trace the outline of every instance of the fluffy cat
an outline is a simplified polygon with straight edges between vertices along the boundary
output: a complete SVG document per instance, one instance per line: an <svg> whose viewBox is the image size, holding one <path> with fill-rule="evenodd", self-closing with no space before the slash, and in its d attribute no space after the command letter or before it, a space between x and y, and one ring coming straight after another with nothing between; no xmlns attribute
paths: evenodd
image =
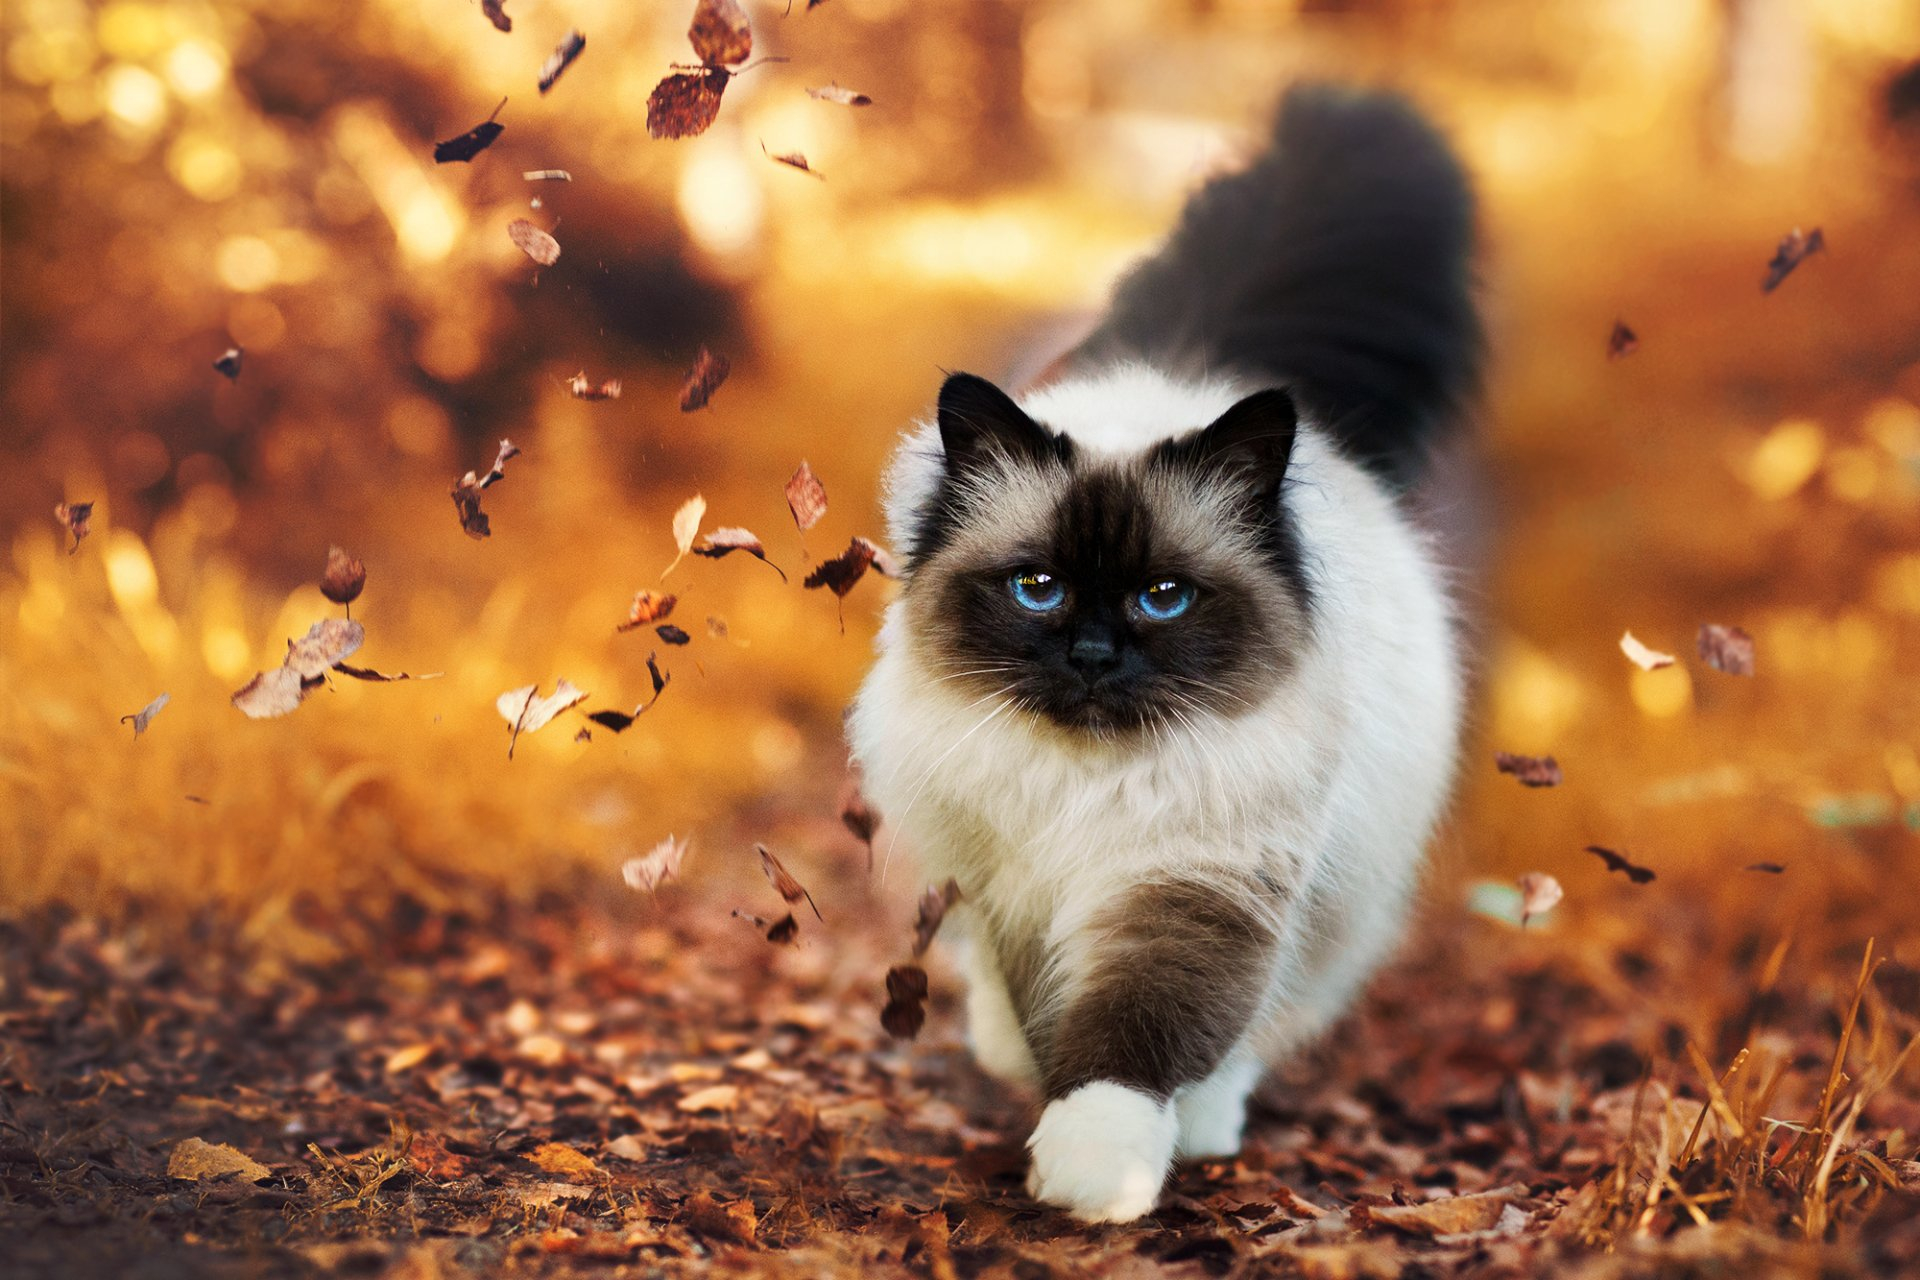
<svg viewBox="0 0 1920 1280"><path fill-rule="evenodd" d="M1246 1099L1267 1065L1313 1037L1341 1012L1399 938L1421 855L1449 794L1462 708L1462 665L1442 568L1406 510L1405 492L1475 382L1481 342L1469 285L1473 202L1457 162L1411 108L1388 96L1315 87L1291 92L1277 116L1272 147L1247 170L1202 189L1167 245L1122 282L1107 318L1050 384L1015 399L979 377L955 373L941 387L936 416L904 440L889 474L888 519L906 571L849 725L871 794L934 879L959 881L970 1042L983 1069L1038 1090L1045 1104L1031 1139L1030 1192L1089 1221L1129 1221L1151 1210L1175 1158L1232 1155L1241 1143Z"/></svg>

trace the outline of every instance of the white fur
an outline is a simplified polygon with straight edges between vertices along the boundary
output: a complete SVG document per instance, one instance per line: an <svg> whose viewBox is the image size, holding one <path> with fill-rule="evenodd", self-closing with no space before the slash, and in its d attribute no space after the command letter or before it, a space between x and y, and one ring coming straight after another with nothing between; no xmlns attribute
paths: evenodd
<svg viewBox="0 0 1920 1280"><path fill-rule="evenodd" d="M1246 1100L1263 1073L1266 1065L1254 1053L1243 1051L1230 1056L1206 1080L1177 1090L1173 1100L1178 1126L1177 1152L1182 1159L1231 1158L1241 1148L1246 1116Z"/></svg>
<svg viewBox="0 0 1920 1280"><path fill-rule="evenodd" d="M1127 1222L1152 1211L1174 1157L1177 1127L1172 1107L1138 1090L1108 1082L1095 1082L1078 1088L1048 1105L1027 1145L1033 1157L1027 1189L1036 1199L1065 1209L1087 1222Z"/></svg>
<svg viewBox="0 0 1920 1280"><path fill-rule="evenodd" d="M1337 1017L1399 937L1420 858L1451 787L1461 706L1460 666L1443 577L1424 540L1381 486L1306 425L1293 449L1286 492L1313 587L1312 638L1258 706L1201 719L1142 743L1075 735L938 673L915 643L912 583L890 608L878 641L879 657L858 698L849 730L872 797L936 882L955 876L966 897L954 920L981 913L1003 934L1044 937L1055 956L1058 1000L1067 1002L1088 968L1095 941L1087 922L1134 884L1263 866L1286 882L1279 957L1266 980L1258 1013L1228 1060L1243 1065L1192 1089L1182 1114L1183 1151L1219 1156L1238 1143L1238 1116L1263 1064L1299 1046ZM1226 381L1192 384L1131 364L1022 397L1027 412L1089 451L1125 456L1207 424L1249 390ZM890 477L888 512L895 545L909 542L913 523L938 484L942 462L937 428L925 423L899 450ZM1033 1057L1008 1045L1012 1011L1003 988L970 998L976 1048L989 1071L1031 1078ZM1039 1171L1040 1133L1036 1134L1036 1176L1042 1189L1075 1205L1096 1200L1054 1185L1068 1173Z"/></svg>

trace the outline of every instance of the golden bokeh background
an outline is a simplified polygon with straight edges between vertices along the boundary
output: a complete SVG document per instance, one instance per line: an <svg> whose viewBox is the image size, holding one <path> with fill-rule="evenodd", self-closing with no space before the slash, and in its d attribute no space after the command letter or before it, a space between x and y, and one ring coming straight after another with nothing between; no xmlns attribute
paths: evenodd
<svg viewBox="0 0 1920 1280"><path fill-rule="evenodd" d="M650 140L645 98L687 47L691 1L509 0L513 32L497 33L469 0L13 1L0 17L0 288L5 458L0 489L0 907L215 904L265 940L294 936L309 908L472 875L535 890L586 870L595 884L672 830L716 849L768 838L813 864L865 860L833 819L844 770L838 715L859 680L888 583L863 582L845 604L797 586L805 565L878 528L875 481L894 434L929 402L943 367L1017 378L1061 351L1197 184L1248 150L1281 87L1308 76L1387 83L1413 94L1458 141L1483 193L1485 294L1496 354L1484 414L1486 563L1465 578L1486 681L1437 896L1465 875L1560 874L1573 920L1713 891L1757 922L1861 911L1920 870L1920 126L1889 87L1920 53L1920 9L1906 0L1635 0L1334 3L1330 0L851 0L749 5L761 65L730 84L716 127L694 141ZM247 721L227 698L330 607L315 584L333 542L367 562L365 664L445 676L396 686L337 681L285 720ZM754 529L794 583L743 557L685 563L668 579L694 643L672 651L613 626L673 556L670 513L699 491L715 524ZM609 708L641 702L653 649L674 675L661 704L626 733L576 743L571 715L507 752L497 693L564 675ZM526 450L486 498L493 538L463 535L446 489L507 435ZM1734 679L1692 659L1695 626L1738 623L1757 637L1760 675ZM833 508L801 546L780 488L802 457L824 478ZM705 412L678 412L678 379L703 344L732 357L734 373ZM471 165L433 165L431 144L471 128L505 95L504 137ZM1764 297L1757 282L1786 231L1821 226L1829 248ZM1568 784L1528 793L1491 771L1493 749L1558 755ZM1666 875L1661 898L1607 880L1582 844L1622 846ZM564 256L538 270L506 238L516 216L554 230ZM543 98L535 72L570 26L587 34L585 54ZM70 557L53 505L97 500L92 536ZM1614 648L1625 628L1684 661L1640 674ZM618 401L574 400L563 382L577 370L625 382ZM139 740L117 720L166 690L173 701ZM806 96L833 81L876 99L857 111ZM1637 353L1606 359L1616 317L1639 332ZM1912 913L1888 905L1879 922L1910 952ZM209 367L231 342L247 354L234 384ZM771 162L762 150L804 152L822 181ZM1763 858L1790 864L1781 880L1739 870ZM569 169L571 184L523 181L537 168Z"/></svg>

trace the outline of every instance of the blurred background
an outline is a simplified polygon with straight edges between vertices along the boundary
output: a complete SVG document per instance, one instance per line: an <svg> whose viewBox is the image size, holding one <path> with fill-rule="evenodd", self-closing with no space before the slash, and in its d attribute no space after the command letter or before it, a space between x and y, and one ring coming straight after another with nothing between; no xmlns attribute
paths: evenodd
<svg viewBox="0 0 1920 1280"><path fill-rule="evenodd" d="M0 18L0 432L0 909L210 906L275 944L295 945L329 907L476 878L521 892L581 881L618 894L618 863L675 832L715 851L765 838L801 867L864 868L866 854L835 819L846 766L839 727L891 584L869 578L844 603L798 586L806 566L879 529L875 482L891 442L954 367L1011 377L1042 366L1088 324L1117 273L1164 234L1189 191L1251 149L1281 88L1313 76L1393 85L1416 97L1459 143L1484 197L1484 286L1496 357L1483 415L1489 562L1464 579L1484 654L1485 688L1434 895L1452 900L1459 878L1549 869L1568 883L1570 912L1647 904L1579 848L1606 843L1756 920L1879 920L1912 963L1912 913L1887 895L1920 861L1920 7L1907 0L1353 0L838 0L748 4L760 65L729 84L714 128L691 141L649 139L646 97L688 47L692 0L510 0L504 35L468 0L12 1ZM249 721L228 696L333 607L316 587L331 542L366 561L363 664L444 677L385 686L338 679L286 719ZM613 629L672 558L671 513L697 491L715 524L755 530L790 583L743 556L684 562L669 579L690 645ZM592 693L585 710L642 702L654 651L673 683L631 730L576 742L577 712L507 748L499 692L563 676ZM463 534L447 490L506 436L525 450L485 498L492 538ZM1692 657L1700 622L1742 625L1758 640L1758 677L1723 676ZM803 457L824 480L832 509L802 544L781 487ZM680 413L680 377L704 344L733 362L709 410ZM1526 793L1491 769L1494 749L1558 756L1567 784ZM470 164L434 165L432 144L471 129L505 96L503 137ZM1781 237L1819 226L1828 245L1769 295L1758 284ZM507 239L518 216L554 232L563 256L539 269ZM571 26L588 45L548 95L535 91L539 66ZM1643 674L1615 648L1625 628L1683 661ZM77 555L51 512L60 501L98 504ZM619 400L576 400L566 379L622 379ZM173 700L142 737L118 721L165 691ZM831 82L872 96L860 109L808 97ZM1639 335L1633 354L1607 358L1616 319ZM823 180L772 162L764 152L802 152ZM237 343L245 366L231 383L210 366Z"/></svg>

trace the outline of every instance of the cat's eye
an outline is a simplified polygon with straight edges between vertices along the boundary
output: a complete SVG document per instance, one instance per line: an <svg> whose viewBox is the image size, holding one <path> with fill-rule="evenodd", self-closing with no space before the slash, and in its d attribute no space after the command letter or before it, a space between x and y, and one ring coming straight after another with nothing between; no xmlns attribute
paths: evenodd
<svg viewBox="0 0 1920 1280"><path fill-rule="evenodd" d="M1064 585L1052 575L1036 570L1025 570L1013 574L1008 581L1009 590L1017 603L1026 610L1039 613L1049 612L1058 608L1066 601L1066 591Z"/></svg>
<svg viewBox="0 0 1920 1280"><path fill-rule="evenodd" d="M1197 594L1196 588L1191 584L1176 578L1166 578L1155 582L1140 591L1134 599L1142 615L1153 621L1167 621L1184 613L1192 606Z"/></svg>

